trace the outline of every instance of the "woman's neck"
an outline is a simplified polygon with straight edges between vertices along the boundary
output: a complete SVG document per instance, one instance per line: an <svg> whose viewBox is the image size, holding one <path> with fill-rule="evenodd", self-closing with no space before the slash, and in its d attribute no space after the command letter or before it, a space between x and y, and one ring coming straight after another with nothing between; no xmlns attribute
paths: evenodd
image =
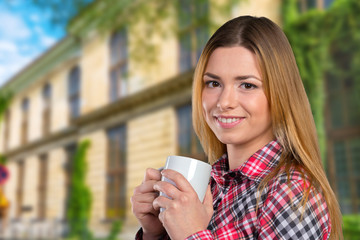
<svg viewBox="0 0 360 240"><path fill-rule="evenodd" d="M273 137L271 138L266 138L262 139L262 141L253 142L249 142L244 144L227 144L227 152L229 164L229 170L233 170L239 167L243 164L255 153L260 149L264 147L267 144L275 138Z"/></svg>

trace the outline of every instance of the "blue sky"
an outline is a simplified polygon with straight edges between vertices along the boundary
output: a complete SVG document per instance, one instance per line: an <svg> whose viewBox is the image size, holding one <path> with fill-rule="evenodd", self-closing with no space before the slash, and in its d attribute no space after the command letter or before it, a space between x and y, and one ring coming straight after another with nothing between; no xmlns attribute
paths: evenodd
<svg viewBox="0 0 360 240"><path fill-rule="evenodd" d="M8 1L0 0L0 83L0 87L13 76L65 36L65 30L58 26L56 27L49 23L49 19L46 13L42 12L37 8L28 3L28 0L14 0Z"/></svg>

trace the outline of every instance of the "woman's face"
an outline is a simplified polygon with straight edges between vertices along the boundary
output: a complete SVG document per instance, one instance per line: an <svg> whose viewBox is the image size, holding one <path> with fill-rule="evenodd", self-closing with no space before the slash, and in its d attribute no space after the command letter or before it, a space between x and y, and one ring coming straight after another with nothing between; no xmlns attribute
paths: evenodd
<svg viewBox="0 0 360 240"><path fill-rule="evenodd" d="M258 64L255 55L250 51L243 47L238 46L236 47L221 47L214 50L210 57L203 77L204 85L202 96L202 104L206 122L220 141L225 144L230 144L238 146L263 146L273 139L269 105L263 89L263 83Z"/></svg>

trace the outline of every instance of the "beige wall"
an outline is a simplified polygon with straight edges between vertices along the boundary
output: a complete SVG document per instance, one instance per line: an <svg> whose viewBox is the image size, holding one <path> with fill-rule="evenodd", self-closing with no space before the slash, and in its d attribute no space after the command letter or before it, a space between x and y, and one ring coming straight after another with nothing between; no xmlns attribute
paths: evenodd
<svg viewBox="0 0 360 240"><path fill-rule="evenodd" d="M142 182L144 175L146 169L150 167L153 168L158 168L164 165L168 155L176 154L176 118L174 108L167 108L138 118L133 120L128 123L128 154L127 173L128 171L127 180L127 195L129 200L132 195L134 188ZM129 217L129 221L136 222L130 210L130 200L126 203L129 206L127 214Z"/></svg>
<svg viewBox="0 0 360 240"><path fill-rule="evenodd" d="M84 44L83 51L83 55L81 61L81 67L82 76L81 87L82 105L82 109L81 113L85 114L99 108L103 106L109 102L109 57L109 53L108 36L100 36L88 41Z"/></svg>
<svg viewBox="0 0 360 240"><path fill-rule="evenodd" d="M17 187L18 181L17 183L18 177L18 170L16 162L13 162L7 165L10 175L9 179L6 183L5 188L5 196L9 199L10 203L10 208L9 213L10 217L12 217L16 215L16 195Z"/></svg>
<svg viewBox="0 0 360 240"><path fill-rule="evenodd" d="M67 80L68 74L70 70L70 66L60 71L56 72L52 77L50 81L52 88L53 100L51 104L51 108L52 112L51 117L50 132L54 133L59 131L65 128L68 124L68 117L69 119L68 110L68 100L66 95L67 91Z"/></svg>
<svg viewBox="0 0 360 240"><path fill-rule="evenodd" d="M241 3L233 9L232 13L232 17L236 17L242 15L251 15L259 17L264 16L270 19L278 24L281 24L281 0L258 0L254 1L246 0L245 1L241 1Z"/></svg>
<svg viewBox="0 0 360 240"><path fill-rule="evenodd" d="M48 219L64 219L64 203L66 191L65 186L66 182L65 181L65 174L64 165L66 162L66 156L65 152L63 148L52 149L48 154L48 175L47 190L47 194L46 205L47 203L46 215Z"/></svg>
<svg viewBox="0 0 360 240"><path fill-rule="evenodd" d="M24 160L24 164L25 163L23 180L24 182L23 200L23 204L22 205L30 208L31 210L25 212L20 216L24 219L34 219L38 217L37 214L38 207L37 204L38 200L39 172L38 173L39 167L39 160L36 156L32 156Z"/></svg>
<svg viewBox="0 0 360 240"><path fill-rule="evenodd" d="M20 138L21 128L20 130L22 116L21 111L21 99L19 98L17 98L13 100L11 105L10 108L11 114L11 118L9 142L9 149L12 149L20 145Z"/></svg>
<svg viewBox="0 0 360 240"><path fill-rule="evenodd" d="M105 212L106 186L106 174L107 152L107 143L106 132L102 130L86 135L81 138L90 140L91 144L87 153L87 162L88 166L87 179L87 183L92 193L92 205L91 218L94 220L95 224L100 221L105 219Z"/></svg>
<svg viewBox="0 0 360 240"><path fill-rule="evenodd" d="M81 113L86 114L103 107L109 103L109 36L103 35L86 40L83 44L82 57L64 63L42 78L33 86L14 98L10 107L11 111L10 150L20 146L21 114L21 102L24 96L28 96L30 101L29 141L34 141L41 138L42 110L41 92L45 82L49 81L52 87L52 98L51 133L57 133L67 128L69 124L67 90L68 74L72 67L79 63L82 72L81 87ZM126 183L127 199L127 212L128 220L125 226L137 226L136 220L132 214L129 201L135 187L141 183L146 168L150 167L157 168L164 165L167 156L177 154L177 125L175 108L172 106L145 113L132 119L125 123L127 127L127 179ZM129 58L129 95L175 76L179 73L178 64L179 48L176 36L171 34L164 37L160 32L148 40L157 45L157 61L150 63L139 62L135 59ZM88 165L87 183L91 189L93 198L91 216L91 223L94 228L100 228L105 217L107 144L106 127L100 127L93 131L82 134L80 126L78 140L89 139L91 144L87 157ZM66 157L63 146L58 146L48 149L48 170L47 207L46 214L48 219L63 219L66 189L64 167ZM214 6L210 7L211 15L219 25L232 17L247 14L260 16L264 15L279 23L280 19L280 0L262 0L258 1L244 1L232 10L231 16L221 16ZM25 188L23 205L33 206L33 211L25 214L25 218L33 218L37 215L38 154L27 156L25 163ZM12 175L5 188L6 195L11 201L10 219L15 217L15 206L18 174L16 161L10 161L8 167ZM144 26L140 23L130 31L130 53L139 47L134 38ZM163 22L165 29L175 25L172 19ZM4 132L1 128L0 141L3 140ZM211 0L214 4L222 1ZM4 145L0 144L0 153Z"/></svg>

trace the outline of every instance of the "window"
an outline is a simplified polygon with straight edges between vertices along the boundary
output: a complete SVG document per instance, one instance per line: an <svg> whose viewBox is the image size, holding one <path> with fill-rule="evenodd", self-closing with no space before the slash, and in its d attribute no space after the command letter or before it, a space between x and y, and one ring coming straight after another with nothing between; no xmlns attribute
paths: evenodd
<svg viewBox="0 0 360 240"><path fill-rule="evenodd" d="M10 110L8 110L5 112L4 123L4 143L3 147L5 151L8 150L9 142L11 122L10 119Z"/></svg>
<svg viewBox="0 0 360 240"><path fill-rule="evenodd" d="M334 1L335 0L323 0L324 2L324 7L325 9L329 8Z"/></svg>
<svg viewBox="0 0 360 240"><path fill-rule="evenodd" d="M47 83L43 88L42 92L43 108L43 114L42 112L43 118L43 128L42 128L44 137L45 136L48 135L50 131L50 125L51 107L51 98L52 92L51 85Z"/></svg>
<svg viewBox="0 0 360 240"><path fill-rule="evenodd" d="M109 73L110 81L109 89L110 101L114 101L124 96L128 93L128 39L127 32L125 28L124 28L119 31L113 34L110 40L110 69Z"/></svg>
<svg viewBox="0 0 360 240"><path fill-rule="evenodd" d="M333 145L333 150L336 173L336 185L337 193L342 213L345 214L352 214L360 212L360 147L360 137L356 138L342 141L335 141Z"/></svg>
<svg viewBox="0 0 360 240"><path fill-rule="evenodd" d="M29 100L28 98L24 98L21 105L22 113L21 133L21 142L22 144L26 144L28 139L28 126L29 108Z"/></svg>
<svg viewBox="0 0 360 240"><path fill-rule="evenodd" d="M20 218L21 216L23 201L24 183L24 161L22 160L17 163L18 172L17 181L16 201L16 214L17 218Z"/></svg>
<svg viewBox="0 0 360 240"><path fill-rule="evenodd" d="M298 8L300 11L301 12L305 12L311 9L317 8L320 9L329 8L334 1L335 0L298 0Z"/></svg>
<svg viewBox="0 0 360 240"><path fill-rule="evenodd" d="M184 156L190 157L205 161L207 160L205 154L199 141L193 129L192 124L192 112L191 105L187 105L177 108L178 129L178 154Z"/></svg>
<svg viewBox="0 0 360 240"><path fill-rule="evenodd" d="M107 131L108 147L107 178L106 213L106 217L110 219L119 218L124 218L126 210L126 155L126 127L123 125L116 127L112 128Z"/></svg>
<svg viewBox="0 0 360 240"><path fill-rule="evenodd" d="M326 80L327 99L326 102L326 126L328 142L327 152L328 160L328 170L330 181L337 194L342 212L345 214L351 214L360 213L360 121L360 94L359 96L360 83L356 79L348 78L345 73L342 78L334 75L328 74ZM352 58L351 54L338 52L334 49L333 54L337 68L346 71L351 64Z"/></svg>
<svg viewBox="0 0 360 240"><path fill-rule="evenodd" d="M65 184L66 194L65 201L64 216L66 216L66 212L68 208L70 194L70 190L72 175L72 169L75 156L77 148L77 144L75 143L71 143L65 147L66 161L64 166L65 176Z"/></svg>
<svg viewBox="0 0 360 240"><path fill-rule="evenodd" d="M40 156L39 161L39 167L38 186L38 218L41 219L45 219L46 217L46 202L47 190L46 192L47 186L48 164L48 154L44 154Z"/></svg>
<svg viewBox="0 0 360 240"><path fill-rule="evenodd" d="M74 119L80 115L80 86L81 82L80 81L81 77L81 73L80 68L77 66L70 71L68 78L68 98L70 110L69 117L70 115L70 119Z"/></svg>
<svg viewBox="0 0 360 240"><path fill-rule="evenodd" d="M180 72L184 72L189 70L195 66L207 41L209 36L208 29L208 0L193 1L189 0L185 0L183 1L179 1L179 21L180 29L179 36L179 43L180 53L179 66Z"/></svg>

